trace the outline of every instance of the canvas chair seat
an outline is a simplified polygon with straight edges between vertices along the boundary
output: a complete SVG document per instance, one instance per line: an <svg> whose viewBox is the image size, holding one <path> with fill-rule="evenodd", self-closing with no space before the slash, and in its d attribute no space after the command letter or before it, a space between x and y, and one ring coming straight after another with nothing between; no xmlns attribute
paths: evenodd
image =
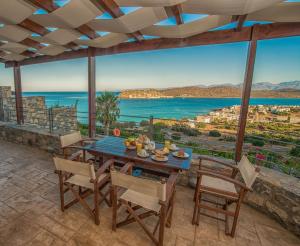
<svg viewBox="0 0 300 246"><path fill-rule="evenodd" d="M203 174L201 181L201 186L214 189L214 190L218 190L232 193L238 195L234 184L222 179L212 177L204 175ZM216 194L219 192L215 191L217 192L210 192ZM235 196L234 198L236 198Z"/></svg>
<svg viewBox="0 0 300 246"><path fill-rule="evenodd" d="M158 213L160 210L161 206L159 203L159 199L156 197L148 195L138 192L128 189L122 194L120 198L127 201L128 202L130 202L136 205L138 205L146 209L154 211Z"/></svg>
<svg viewBox="0 0 300 246"><path fill-rule="evenodd" d="M92 159L92 160L95 159L95 156L86 151L85 154L85 159L86 161ZM83 150L80 150L80 157L84 158L83 157Z"/></svg>
<svg viewBox="0 0 300 246"><path fill-rule="evenodd" d="M93 190L94 190L94 184L90 182L90 178L89 177L77 174L70 177L70 178L65 181L65 182L79 186ZM103 174L99 176L98 180L99 182L107 176L107 174Z"/></svg>

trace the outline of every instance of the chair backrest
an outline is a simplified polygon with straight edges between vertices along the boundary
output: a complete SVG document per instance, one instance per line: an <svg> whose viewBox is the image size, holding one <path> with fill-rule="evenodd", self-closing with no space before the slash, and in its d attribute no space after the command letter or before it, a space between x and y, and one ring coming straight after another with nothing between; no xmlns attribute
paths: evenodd
<svg viewBox="0 0 300 246"><path fill-rule="evenodd" d="M255 180L259 173L258 169L254 166L253 166L245 155L244 155L238 165L239 170L245 183L248 188L251 188Z"/></svg>
<svg viewBox="0 0 300 246"><path fill-rule="evenodd" d="M94 179L96 178L94 167L94 165L92 164L85 163L81 162L73 161L61 158L55 157L53 158L54 162L56 169L56 170L84 176Z"/></svg>
<svg viewBox="0 0 300 246"><path fill-rule="evenodd" d="M111 170L111 179L112 185L114 185L131 190L147 195L158 198L159 200L164 201L166 200L166 183L136 177L119 172L115 170Z"/></svg>
<svg viewBox="0 0 300 246"><path fill-rule="evenodd" d="M61 146L63 148L70 145L74 144L82 140L82 137L80 132L78 131L62 136L60 136Z"/></svg>

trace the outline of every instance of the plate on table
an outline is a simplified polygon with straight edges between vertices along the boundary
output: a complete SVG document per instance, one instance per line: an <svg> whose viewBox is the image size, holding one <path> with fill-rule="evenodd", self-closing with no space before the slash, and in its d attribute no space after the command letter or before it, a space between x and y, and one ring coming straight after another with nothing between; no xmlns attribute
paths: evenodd
<svg viewBox="0 0 300 246"><path fill-rule="evenodd" d="M179 149L180 148L176 146L172 148L171 145L169 149L172 151L178 151Z"/></svg>
<svg viewBox="0 0 300 246"><path fill-rule="evenodd" d="M187 158L189 158L189 154L185 152L184 151L184 155L178 155L178 151L174 151L176 152L172 152L172 154L174 157L186 159Z"/></svg>
<svg viewBox="0 0 300 246"><path fill-rule="evenodd" d="M150 156L150 154L148 153L145 155L140 154L142 153L137 153L137 156L141 158L146 158Z"/></svg>
<svg viewBox="0 0 300 246"><path fill-rule="evenodd" d="M156 155L152 155L151 158L152 159L159 162L164 162L168 161L168 157L167 156L159 157L159 159Z"/></svg>

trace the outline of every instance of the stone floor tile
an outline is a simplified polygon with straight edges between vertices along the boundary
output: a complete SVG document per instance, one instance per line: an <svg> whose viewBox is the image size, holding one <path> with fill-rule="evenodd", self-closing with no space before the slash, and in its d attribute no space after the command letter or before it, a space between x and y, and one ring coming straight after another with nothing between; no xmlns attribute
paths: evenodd
<svg viewBox="0 0 300 246"><path fill-rule="evenodd" d="M36 212L37 213L43 213L47 211L52 207L56 205L55 204L40 197L33 193L23 192L22 194L18 194L6 200L4 203L13 208L17 211L21 213L25 212L28 210L32 210Z"/></svg>
<svg viewBox="0 0 300 246"><path fill-rule="evenodd" d="M207 224L209 223L200 222L198 227L197 225L196 228L196 239L199 238L203 238L215 240L219 240L219 234L218 230L219 230L217 225Z"/></svg>
<svg viewBox="0 0 300 246"><path fill-rule="evenodd" d="M42 229L46 230L52 234L56 237L66 242L70 240L74 235L75 231L57 222L50 217L43 214L39 214L34 212L35 211L27 211L25 214L26 217L34 223L39 225Z"/></svg>
<svg viewBox="0 0 300 246"><path fill-rule="evenodd" d="M41 232L41 228L36 224L26 218L26 217L22 216L17 219L13 220L6 226L0 228L0 245L7 246L13 245L11 246L25 245L31 241L37 234Z"/></svg>
<svg viewBox="0 0 300 246"><path fill-rule="evenodd" d="M256 229L261 242L263 246L274 246L295 245L300 245L300 240L296 236L291 233L286 231L282 233L282 230L277 230L276 228L264 225L256 225Z"/></svg>
<svg viewBox="0 0 300 246"><path fill-rule="evenodd" d="M28 243L26 243L26 246L64 246L65 244L66 243L57 238L52 234L47 231L42 229L40 233L37 234L35 238L33 238L33 240Z"/></svg>
<svg viewBox="0 0 300 246"><path fill-rule="evenodd" d="M23 191L22 189L14 185L7 182L0 186L0 192L1 196L0 197L0 201L4 201L14 196L19 193L22 193Z"/></svg>
<svg viewBox="0 0 300 246"><path fill-rule="evenodd" d="M0 203L0 227L5 226L11 222L12 220L16 219L19 215L19 213L14 209L6 205L5 203L1 202Z"/></svg>

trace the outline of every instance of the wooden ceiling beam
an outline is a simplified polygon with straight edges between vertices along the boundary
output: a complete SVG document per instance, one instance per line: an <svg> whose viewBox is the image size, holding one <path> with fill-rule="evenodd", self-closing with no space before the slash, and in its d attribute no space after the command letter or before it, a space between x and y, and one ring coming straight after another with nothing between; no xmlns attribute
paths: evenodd
<svg viewBox="0 0 300 246"><path fill-rule="evenodd" d="M24 0L30 4L42 9L50 13L58 9L59 8L58 4L57 6L53 0ZM77 31L91 39L93 39L101 36L94 30L87 25L85 24L74 29L78 30Z"/></svg>
<svg viewBox="0 0 300 246"><path fill-rule="evenodd" d="M39 8L48 11L46 12L51 12L55 11L58 7L56 5L53 0L25 0L26 2Z"/></svg>
<svg viewBox="0 0 300 246"><path fill-rule="evenodd" d="M171 17L175 17L175 18L177 25L179 25L184 24L184 23L183 19L181 15L182 11L181 7L178 3L178 5L176 5L165 7L165 10L168 16Z"/></svg>
<svg viewBox="0 0 300 246"><path fill-rule="evenodd" d="M104 12L106 12L110 14L113 18L118 18L125 15L118 5L116 4L114 0L90 0L97 8ZM137 41L141 41L144 39L142 33L141 33L138 31L135 32L127 34L130 38L132 37L136 39Z"/></svg>
<svg viewBox="0 0 300 246"><path fill-rule="evenodd" d="M31 19L25 19L25 20L18 24L18 26L19 26L34 33L36 33L42 36L43 36L49 33L50 31L44 27L39 24L35 22L30 20Z"/></svg>
<svg viewBox="0 0 300 246"><path fill-rule="evenodd" d="M32 47L36 49L40 49L45 47L45 46L38 42L32 39L28 38L27 38L23 40L18 43L31 47Z"/></svg>
<svg viewBox="0 0 300 246"><path fill-rule="evenodd" d="M142 43L134 42L122 43L110 48L95 48L94 51L96 56L100 56L124 53L155 50L161 49L176 48L214 44L218 44L259 40L296 36L300 36L300 25L299 21L294 23L276 23L260 25L259 24L251 27L243 27L239 33L233 29L227 30L210 31L187 38L170 39L164 38L144 40ZM26 59L20 62L20 65L26 65L44 63L55 61L66 60L87 57L88 54L87 49L82 49L75 51L67 51L56 56L40 56ZM10 62L6 62L6 67L12 67L14 63Z"/></svg>
<svg viewBox="0 0 300 246"><path fill-rule="evenodd" d="M243 15L238 16L238 20L236 21L238 21L236 29L236 31L241 31L241 30L243 26L245 21L246 21L247 15L247 14Z"/></svg>

